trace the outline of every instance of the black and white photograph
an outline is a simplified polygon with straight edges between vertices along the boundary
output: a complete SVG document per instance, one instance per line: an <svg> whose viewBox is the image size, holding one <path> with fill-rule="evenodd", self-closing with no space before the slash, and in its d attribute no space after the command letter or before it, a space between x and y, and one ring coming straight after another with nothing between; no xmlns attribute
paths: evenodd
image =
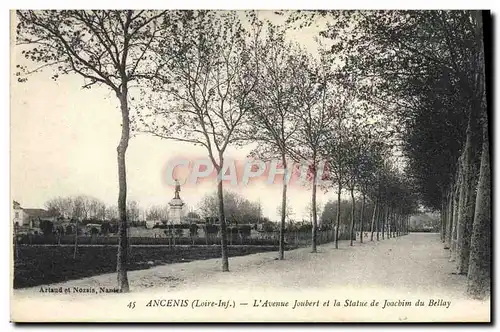
<svg viewBox="0 0 500 332"><path fill-rule="evenodd" d="M17 323L91 322L164 323L442 323L491 323L493 246L492 173L493 97L492 14L489 10L317 9L236 10L208 9L68 9L46 10L14 9L10 11L10 321Z"/></svg>

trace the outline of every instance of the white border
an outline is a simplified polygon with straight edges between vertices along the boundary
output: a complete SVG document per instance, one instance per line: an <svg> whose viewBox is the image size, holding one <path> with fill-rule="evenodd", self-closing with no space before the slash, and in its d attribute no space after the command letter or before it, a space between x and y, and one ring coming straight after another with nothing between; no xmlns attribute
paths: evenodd
<svg viewBox="0 0 500 332"><path fill-rule="evenodd" d="M341 2L333 1L296 1L256 0L249 3L224 0L216 2L212 1L186 0L168 3L148 0L134 1L127 0L117 1L88 0L77 4L78 9L140 8L157 9L159 5L174 9L192 9L196 8L225 9L315 9L321 8L344 9L491 9L494 16L498 11L499 2L482 0L470 1L457 0L449 1L422 0L418 1L385 0L371 1L353 0ZM20 0L15 2L2 2L1 6L6 8L2 10L4 29L1 30L1 44L6 48L1 54L0 76L4 78L2 82L1 97L3 109L0 113L0 125L4 128L0 129L0 146L2 154L0 161L2 174L1 199L1 208L4 231L2 231L4 248L1 252L3 269L1 294L2 304L2 331L12 331L16 327L9 323L10 309L10 300L9 291L10 285L8 269L10 249L5 247L10 243L9 230L10 198L9 189L10 183L9 164L10 138L9 97L9 69L7 65L10 57L9 42L9 9L58 9L67 8L68 3L60 1L44 1L42 5L39 1ZM495 45L499 46L498 29L498 19L494 28L494 35ZM175 330L188 327L168 326L159 326L158 329L164 329ZM98 330L110 329L110 326L99 326L86 327ZM497 82L493 96L499 96L499 86ZM494 238L497 238L500 227L496 225ZM61 326L61 330L69 330L74 326ZM496 199L493 206L499 206L498 196L495 194ZM339 325L329 326L336 329L346 329ZM219 330L220 326L209 327L209 330ZM142 330L143 326L134 327L127 329ZM498 114L495 118L495 127L498 127ZM41 329L51 330L53 326L41 327ZM372 327L376 329L385 330L385 326ZM190 328L197 330L200 326L191 326ZM280 328L290 329L295 327L288 326ZM438 327L425 326L431 330ZM419 326L414 326L410 329L419 329ZM494 153L498 152L496 143ZM262 325L254 328L263 329ZM310 328L307 326L300 326L300 328ZM495 70L494 78L498 77ZM244 329L251 328L251 327L239 327ZM499 56L495 54L495 61ZM123 328L121 325L114 328Z"/></svg>

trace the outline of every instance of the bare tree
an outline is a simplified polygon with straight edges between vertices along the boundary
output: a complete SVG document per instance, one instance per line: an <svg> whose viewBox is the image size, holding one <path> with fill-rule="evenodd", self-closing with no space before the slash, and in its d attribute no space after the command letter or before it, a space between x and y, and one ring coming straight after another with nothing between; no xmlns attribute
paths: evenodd
<svg viewBox="0 0 500 332"><path fill-rule="evenodd" d="M168 206L166 206L154 205L149 208L146 213L146 220L167 220L168 218Z"/></svg>
<svg viewBox="0 0 500 332"><path fill-rule="evenodd" d="M261 212L258 203L252 202L237 193L228 190L224 190L224 213L228 221L238 224L245 224L258 222L261 216ZM205 217L212 217L218 214L218 195L216 191L215 193L204 196L199 206L200 210Z"/></svg>
<svg viewBox="0 0 500 332"><path fill-rule="evenodd" d="M294 73L294 78L297 89L294 95L296 107L293 116L299 118L299 124L298 129L293 136L293 148L289 150L290 155L296 162L308 164L308 177L311 182L312 190L311 200L313 225L312 230L312 251L314 254L317 250L316 236L317 230L317 223L316 194L319 181L324 179L317 177L321 175L320 168L323 154L330 139L329 134L334 117L333 114L334 110L331 94L330 70L329 65L325 58L322 55L320 61L314 60L309 54L305 53L300 58L300 65Z"/></svg>
<svg viewBox="0 0 500 332"><path fill-rule="evenodd" d="M333 120L330 125L330 130L328 134L329 139L322 152L324 157L327 161L329 178L336 187L337 193L337 210L335 232L335 248L338 249L339 236L341 217L341 194L344 187L348 185L349 175L350 150L353 142L353 131L356 127L352 120L355 113L355 107L356 91L352 77L347 74L341 74L336 77L337 84L330 87L331 91L329 95L332 100L333 110L331 114Z"/></svg>
<svg viewBox="0 0 500 332"><path fill-rule="evenodd" d="M114 220L118 219L118 210L116 206L108 206L110 207L106 207L105 215L105 219L110 220Z"/></svg>
<svg viewBox="0 0 500 332"><path fill-rule="evenodd" d="M103 202L99 202L97 207L96 218L102 221L104 221L106 218L106 204Z"/></svg>
<svg viewBox="0 0 500 332"><path fill-rule="evenodd" d="M281 204L278 206L276 210L278 215L283 216L284 213L286 220L286 221L290 222L291 218L293 217L295 213L291 205L290 204L288 197L285 206L285 211L283 211L283 205Z"/></svg>
<svg viewBox="0 0 500 332"><path fill-rule="evenodd" d="M29 69L20 65L19 81L24 81L20 74L31 74L48 67L55 72L52 78L56 79L62 74L77 74L85 80L83 88L89 88L96 84L108 87L116 95L121 113L121 135L117 150L118 177L119 181L118 208L120 222L119 227L119 239L117 264L118 284L121 292L128 292L129 288L126 269L127 259L126 213L127 189L125 158L130 135L130 90L133 84L149 77L165 65L164 60L151 51L156 45L164 43L169 29L165 29L177 12L171 12L120 10L107 10L91 11L85 10L43 11L23 10L17 12L18 23L17 28L17 43L24 46L23 53L28 60L39 63L38 67Z"/></svg>
<svg viewBox="0 0 500 332"><path fill-rule="evenodd" d="M279 157L284 174L282 184L282 196L280 214L281 218L280 229L279 259L284 260L285 243L284 239L287 214L287 191L288 181L293 170L288 165L288 154L293 142L293 135L296 131L300 122L299 117L294 116L296 100L294 96L298 88L294 73L300 69L302 54L298 50L298 46L285 42L285 31L267 22L267 32L263 41L258 44L259 49L258 53L259 68L258 85L254 92L255 106L251 110L253 118L253 124L250 128L250 134L251 140L260 143L253 154L263 158Z"/></svg>
<svg viewBox="0 0 500 332"><path fill-rule="evenodd" d="M66 217L68 217L67 212L68 214L67 206L68 202L65 198L61 197L56 197L47 201L45 204L46 209L52 214L59 216Z"/></svg>
<svg viewBox="0 0 500 332"><path fill-rule="evenodd" d="M72 201L72 218L75 222L75 230L74 251L74 259L76 259L76 257L78 250L78 239L79 221L80 221L84 218L85 210L85 206L84 197L82 196L76 196Z"/></svg>
<svg viewBox="0 0 500 332"><path fill-rule="evenodd" d="M127 220L134 222L138 221L140 215L140 211L139 204L137 201L133 200L128 202L127 203Z"/></svg>
<svg viewBox="0 0 500 332"><path fill-rule="evenodd" d="M152 117L153 121L141 121L144 127L142 130L161 138L190 143L204 147L217 173L218 213L221 226L222 270L229 271L222 179L226 171L224 157L228 147L237 143L240 137L239 132L251 106L249 97L257 82L255 75L256 68L251 46L246 39L248 33L243 27L236 12L228 12L198 11L193 14L193 20L176 31L172 42L164 44L160 52L175 55L167 72L157 75L158 79L152 87L152 91L159 97L155 99L146 98L153 112Z"/></svg>

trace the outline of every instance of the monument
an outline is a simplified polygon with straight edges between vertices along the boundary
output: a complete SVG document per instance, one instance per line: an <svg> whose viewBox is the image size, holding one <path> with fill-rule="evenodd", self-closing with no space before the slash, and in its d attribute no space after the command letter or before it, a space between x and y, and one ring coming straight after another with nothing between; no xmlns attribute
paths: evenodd
<svg viewBox="0 0 500 332"><path fill-rule="evenodd" d="M184 203L180 197L179 193L181 189L180 190L180 185L177 179L175 181L175 190L174 197L169 203L169 213L168 220L169 218L169 223L174 224L181 224L183 215L183 209Z"/></svg>

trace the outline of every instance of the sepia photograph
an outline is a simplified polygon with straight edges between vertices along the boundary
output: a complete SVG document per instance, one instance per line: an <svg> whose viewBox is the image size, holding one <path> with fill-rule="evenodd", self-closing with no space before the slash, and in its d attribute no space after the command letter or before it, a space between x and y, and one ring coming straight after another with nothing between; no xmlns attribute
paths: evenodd
<svg viewBox="0 0 500 332"><path fill-rule="evenodd" d="M10 10L10 322L17 323L92 322L159 323L444 323L490 323L492 282L492 93L492 13L487 10L286 10L136 9L96 10L18 10Z"/></svg>

